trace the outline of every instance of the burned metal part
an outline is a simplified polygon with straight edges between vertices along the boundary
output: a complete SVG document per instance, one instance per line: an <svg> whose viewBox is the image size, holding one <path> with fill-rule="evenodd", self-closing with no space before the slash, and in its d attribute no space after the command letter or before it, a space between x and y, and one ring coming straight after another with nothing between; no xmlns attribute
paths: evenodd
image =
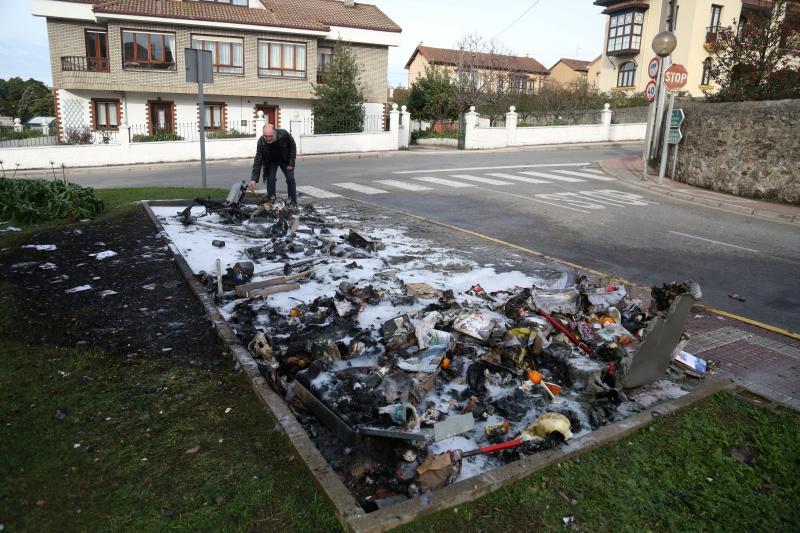
<svg viewBox="0 0 800 533"><path fill-rule="evenodd" d="M342 419L321 402L299 382L295 380L292 384L292 390L300 399L306 407L316 415L319 420L339 438L343 442L348 445L353 445L356 441L355 432Z"/></svg>

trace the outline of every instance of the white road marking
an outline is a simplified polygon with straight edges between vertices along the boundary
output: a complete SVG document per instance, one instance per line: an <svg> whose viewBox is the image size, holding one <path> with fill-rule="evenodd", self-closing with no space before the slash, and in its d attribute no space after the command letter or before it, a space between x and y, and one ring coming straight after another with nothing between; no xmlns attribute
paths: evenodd
<svg viewBox="0 0 800 533"><path fill-rule="evenodd" d="M545 201L535 197L532 197L500 191L488 189L482 189L494 193L532 201L549 205L562 209L565 209L582 213L589 213L589 211L584 210Z"/></svg>
<svg viewBox="0 0 800 533"><path fill-rule="evenodd" d="M423 191L432 190L431 188L416 184L412 183L394 180L387 179L385 180L376 180L376 182L393 187L405 190L412 191Z"/></svg>
<svg viewBox="0 0 800 533"><path fill-rule="evenodd" d="M554 172L558 172L559 174L563 174L585 178L597 180L602 181L616 181L616 179L610 177L586 173L567 170L554 170Z"/></svg>
<svg viewBox="0 0 800 533"><path fill-rule="evenodd" d="M512 165L504 166L482 167L454 168L419 170L399 171L395 171L392 173L399 174L429 173L448 172L473 171L482 170L494 170L525 168L554 167L575 167L584 166L591 163L562 163L560 164L534 164Z"/></svg>
<svg viewBox="0 0 800 533"><path fill-rule="evenodd" d="M470 187L474 187L474 185L440 178L432 177L418 177L412 179L425 182L432 183L458 188Z"/></svg>
<svg viewBox="0 0 800 533"><path fill-rule="evenodd" d="M536 184L545 184L550 182L542 180L531 178L529 178L502 173L491 173L487 175L496 177L500 177L511 180L516 181L529 183Z"/></svg>
<svg viewBox="0 0 800 533"><path fill-rule="evenodd" d="M619 202L628 205L640 206L655 205L659 205L659 203L649 200L638 194L608 189L595 189L597 190L585 191L581 191L581 194L592 197L595 196L599 196L606 200Z"/></svg>
<svg viewBox="0 0 800 533"><path fill-rule="evenodd" d="M532 171L524 171L520 174L523 174L540 177L541 178L546 178L549 180L553 180L567 182L582 182L586 181L582 179L563 176L559 176L554 174Z"/></svg>
<svg viewBox="0 0 800 533"><path fill-rule="evenodd" d="M311 186L298 186L297 190L306 194L313 197L320 198L332 198L341 197L341 195L331 192L327 191Z"/></svg>
<svg viewBox="0 0 800 533"><path fill-rule="evenodd" d="M495 180L488 178L474 176L470 175L462 174L458 174L456 175L450 175L450 177L456 178L464 180L482 183L493 185L510 185L512 184L504 181ZM495 175L494 173L489 175ZM502 175L497 177L503 177Z"/></svg>
<svg viewBox="0 0 800 533"><path fill-rule="evenodd" d="M669 233L685 237L699 240L710 243L717 244L751 252L756 253L761 253L757 250L753 249L739 246L714 240L692 235L674 231L669 231Z"/></svg>
<svg viewBox="0 0 800 533"><path fill-rule="evenodd" d="M553 201L562 201L577 207L581 207L586 209L601 210L606 208L605 206L587 201L587 200L576 193L566 192L560 193L538 194L537 193L536 198L542 198Z"/></svg>
<svg viewBox="0 0 800 533"><path fill-rule="evenodd" d="M387 193L388 191L367 186L351 182L344 182L342 183L334 183L333 185L343 188L348 189L370 195L377 194Z"/></svg>

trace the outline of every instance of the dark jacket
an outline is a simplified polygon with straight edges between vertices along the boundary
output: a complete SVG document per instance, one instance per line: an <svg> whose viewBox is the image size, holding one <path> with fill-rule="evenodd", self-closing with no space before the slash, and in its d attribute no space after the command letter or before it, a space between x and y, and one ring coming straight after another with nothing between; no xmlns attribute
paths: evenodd
<svg viewBox="0 0 800 533"><path fill-rule="evenodd" d="M275 142L279 145L282 160L276 163L282 162L294 167L296 158L296 144L291 134L287 130L275 128L277 137ZM262 167L266 166L270 161L268 145L262 134L257 143L257 149L252 169L251 180L257 182L260 178Z"/></svg>

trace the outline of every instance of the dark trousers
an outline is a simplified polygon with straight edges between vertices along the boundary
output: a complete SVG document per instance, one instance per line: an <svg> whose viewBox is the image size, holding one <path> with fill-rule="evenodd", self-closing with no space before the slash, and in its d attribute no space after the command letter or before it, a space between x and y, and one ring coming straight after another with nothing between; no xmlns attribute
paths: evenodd
<svg viewBox="0 0 800 533"><path fill-rule="evenodd" d="M291 201L297 203L296 183L294 177L294 170L288 170L288 164L284 162L269 162L267 168L266 176L267 188L267 195L272 198L276 196L276 191L277 171L279 166L285 177L287 185L289 197Z"/></svg>

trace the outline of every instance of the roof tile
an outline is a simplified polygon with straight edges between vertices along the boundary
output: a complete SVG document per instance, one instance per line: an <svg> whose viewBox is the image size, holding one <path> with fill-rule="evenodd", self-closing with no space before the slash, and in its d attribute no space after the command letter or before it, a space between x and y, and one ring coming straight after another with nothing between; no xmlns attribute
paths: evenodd
<svg viewBox="0 0 800 533"><path fill-rule="evenodd" d="M459 50L438 48L418 45L406 66L407 68L417 53L421 54L430 61L442 65L457 65L460 61L460 57L463 52ZM549 70L536 60L529 57L506 55L496 56L508 62L508 68L520 72L548 74ZM486 53L477 53L475 62L477 67L490 67L496 64L497 59Z"/></svg>

